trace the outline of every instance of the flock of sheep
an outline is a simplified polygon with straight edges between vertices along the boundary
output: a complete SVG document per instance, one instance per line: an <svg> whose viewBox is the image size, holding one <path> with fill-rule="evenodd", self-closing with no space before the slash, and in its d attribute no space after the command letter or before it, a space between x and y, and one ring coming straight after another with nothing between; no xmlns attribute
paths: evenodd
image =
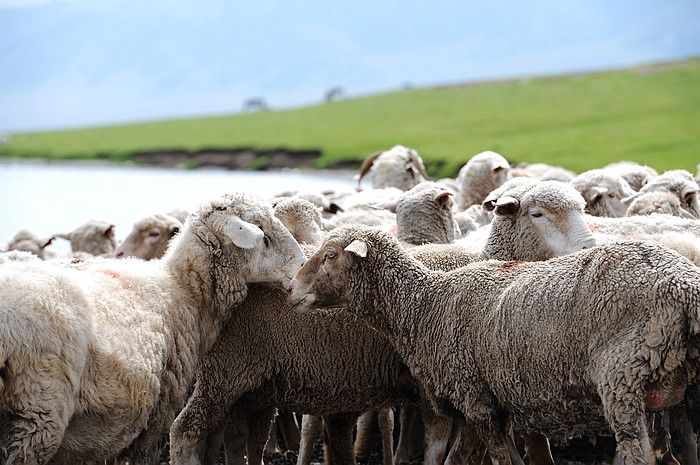
<svg viewBox="0 0 700 465"><path fill-rule="evenodd" d="M430 180L417 151L399 145L368 157L360 169L357 192L285 192L267 199L243 192L224 195L190 212L157 213L140 220L118 245L112 224L91 220L62 237L72 242L70 256L51 257L46 240L27 230L19 231L0 255L0 464L154 464L167 446L171 464L216 464L223 449L227 465L263 465L265 455L277 447L277 427L288 449L298 450L298 465L310 465L313 445L322 429L326 465L350 465L367 458L372 420L378 419L385 465L409 463L418 453L425 464L553 464L549 442L564 443L574 437L613 436L617 443L613 464L697 464L700 415L700 198L697 180L686 170L659 172L627 161L579 174L542 163L512 167L500 154L485 151L470 158L455 179ZM360 190L363 178L372 188Z"/></svg>

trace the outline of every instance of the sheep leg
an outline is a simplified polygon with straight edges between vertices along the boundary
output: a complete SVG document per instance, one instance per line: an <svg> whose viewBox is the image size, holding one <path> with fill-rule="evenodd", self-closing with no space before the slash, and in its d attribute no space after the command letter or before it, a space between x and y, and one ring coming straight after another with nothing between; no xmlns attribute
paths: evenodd
<svg viewBox="0 0 700 465"><path fill-rule="evenodd" d="M324 463L328 465L356 465L352 436L352 433L359 413L336 413L324 416Z"/></svg>
<svg viewBox="0 0 700 465"><path fill-rule="evenodd" d="M224 427L222 440L224 449L225 461L226 465L246 465L246 451L249 435L249 418L257 412L252 412L239 404L232 407L229 414L226 418ZM217 463L218 459L212 465Z"/></svg>
<svg viewBox="0 0 700 465"><path fill-rule="evenodd" d="M683 461L684 465L699 465L697 433L694 432L689 420L685 403L683 403L674 407L672 411L676 429L681 440Z"/></svg>
<svg viewBox="0 0 700 465"><path fill-rule="evenodd" d="M6 464L35 464L46 463L57 451L61 444L71 415L74 395L67 380L72 373L66 374L66 383L57 382L55 371L60 364L52 356L39 360L37 370L24 379L19 379L16 383L21 389L22 405L14 405L13 397L6 397L6 410L18 412L9 419L0 415L1 420L9 422L0 428L3 433L4 452L7 456ZM5 379L10 379L4 371ZM0 456L3 451L0 447ZM2 392L7 396L8 392Z"/></svg>
<svg viewBox="0 0 700 465"><path fill-rule="evenodd" d="M528 434L524 434L523 436L525 447L526 455L529 459L529 463L532 465L554 465L554 461L552 456L549 442L546 436L536 433L532 433Z"/></svg>
<svg viewBox="0 0 700 465"><path fill-rule="evenodd" d="M322 421L320 416L316 415L305 414L302 419L301 436L299 453L297 461L297 465L310 465L314 444L319 433Z"/></svg>
<svg viewBox="0 0 700 465"><path fill-rule="evenodd" d="M453 419L449 442L450 442L450 449L447 457L445 461L445 465L466 465L474 453L477 448L482 442L475 428L467 426L466 422L461 417Z"/></svg>
<svg viewBox="0 0 700 465"><path fill-rule="evenodd" d="M248 465L263 465L263 457L267 442L271 439L270 434L275 419L276 409L273 407L256 411L249 417L248 430L247 453L247 461Z"/></svg>
<svg viewBox="0 0 700 465"><path fill-rule="evenodd" d="M268 441L265 447L265 453L269 456L277 452L281 452L281 448L278 443L278 422L274 421L272 424L270 433Z"/></svg>
<svg viewBox="0 0 700 465"><path fill-rule="evenodd" d="M652 465L653 452L647 430L646 420L643 414L636 413L631 409L625 409L621 406L617 406L616 416L611 415L612 421L610 421L612 430L614 431L617 444L613 465ZM627 419L627 421L621 421L617 418ZM606 408L606 415L610 411Z"/></svg>
<svg viewBox="0 0 700 465"><path fill-rule="evenodd" d="M442 464L447 448L449 438L454 423L450 418L438 415L428 402L423 401L420 410L424 425L424 461L425 465L438 465ZM403 434L405 420L402 412L400 431ZM398 456L398 452L401 445L401 440L400 438L396 456ZM407 424L412 425L413 421Z"/></svg>
<svg viewBox="0 0 700 465"><path fill-rule="evenodd" d="M217 465L218 460L223 442L225 432L223 428L209 434L207 438L207 444L205 450L205 456L204 454L202 465Z"/></svg>
<svg viewBox="0 0 700 465"><path fill-rule="evenodd" d="M383 454L383 465L393 465L393 441L394 419L394 415L393 408L388 407L378 410L378 422L382 440Z"/></svg>
<svg viewBox="0 0 700 465"><path fill-rule="evenodd" d="M227 409L223 406L209 401L208 396L201 395L201 391L196 388L194 392L183 409L175 419L170 430L170 453L172 465L196 465L200 463L206 452L207 440L210 434L218 429L218 425L223 424L226 420Z"/></svg>
<svg viewBox="0 0 700 465"><path fill-rule="evenodd" d="M294 413L286 410L279 410L277 418L278 425L281 431L287 450L298 451L300 444L300 429Z"/></svg>
<svg viewBox="0 0 700 465"><path fill-rule="evenodd" d="M398 442L394 456L394 463L397 465L402 465L410 463L410 450L413 426L417 413L417 406L406 404L400 407L399 414L399 422L400 426ZM382 431L382 437L384 437L384 433ZM385 465L387 464L385 459Z"/></svg>
<svg viewBox="0 0 700 465"><path fill-rule="evenodd" d="M357 430L354 445L354 453L358 461L367 461L369 457L370 453L371 442L376 412L373 408L361 414L357 421Z"/></svg>

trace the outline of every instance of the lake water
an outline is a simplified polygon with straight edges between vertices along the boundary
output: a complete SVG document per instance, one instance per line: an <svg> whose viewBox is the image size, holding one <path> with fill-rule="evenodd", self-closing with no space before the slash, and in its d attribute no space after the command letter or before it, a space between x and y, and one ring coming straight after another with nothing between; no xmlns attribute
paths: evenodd
<svg viewBox="0 0 700 465"><path fill-rule="evenodd" d="M228 192L247 191L268 197L287 190L319 192L327 190L343 191L352 190L356 183L352 178L355 172L338 172L290 170L267 172L250 172L215 170L189 170L150 168L94 163L50 163L1 161L0 166L0 197L3 205L0 209L0 243L6 243L20 228L29 228L46 237L59 233L67 233L91 218L102 219L115 224L117 240L122 240L130 231L135 221L147 214L182 209L191 211L201 204ZM61 255L71 250L68 241L58 238L49 248Z"/></svg>

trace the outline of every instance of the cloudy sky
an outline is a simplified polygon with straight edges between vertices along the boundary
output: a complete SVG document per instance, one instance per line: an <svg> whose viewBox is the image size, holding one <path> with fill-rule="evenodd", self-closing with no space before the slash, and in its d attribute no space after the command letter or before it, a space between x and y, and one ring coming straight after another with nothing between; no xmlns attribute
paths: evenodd
<svg viewBox="0 0 700 465"><path fill-rule="evenodd" d="M240 112L245 99L262 96L274 110L321 103L325 90L340 85L349 97L429 85L596 70L700 56L700 1L696 0L429 0L355 0L351 1L271 0L0 0L0 132L45 130Z"/></svg>

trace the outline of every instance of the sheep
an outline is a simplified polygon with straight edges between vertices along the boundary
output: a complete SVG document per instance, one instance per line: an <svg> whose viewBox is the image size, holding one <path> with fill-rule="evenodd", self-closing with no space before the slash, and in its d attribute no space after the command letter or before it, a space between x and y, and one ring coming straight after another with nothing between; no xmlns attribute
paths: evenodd
<svg viewBox="0 0 700 465"><path fill-rule="evenodd" d="M454 259L462 263L470 261L491 259L510 260L544 260L594 246L596 242L587 221L590 217L584 214L584 202L580 194L569 184L558 181L518 181L514 178L503 185L510 184L510 189L497 189L500 194L489 195L483 203L493 209L495 216L491 223L456 241L454 245L442 248L443 252L454 255Z"/></svg>
<svg viewBox="0 0 700 465"><path fill-rule="evenodd" d="M554 166L543 163L530 163L522 162L513 167L510 174L514 177L528 177L540 180L558 180L564 182L568 182L576 177L576 173L561 166Z"/></svg>
<svg viewBox="0 0 700 465"><path fill-rule="evenodd" d="M608 170L623 177L634 191L638 191L652 179L658 176L658 172L653 168L646 165L641 165L635 162L629 161L621 161L619 162L611 163L603 167L604 170Z"/></svg>
<svg viewBox="0 0 700 465"><path fill-rule="evenodd" d="M293 191L285 191L277 194L275 197L289 197L305 199L320 208L322 208L322 216L325 218L330 218L339 212L343 211L342 207L336 203L327 195L323 193L299 191Z"/></svg>
<svg viewBox="0 0 700 465"><path fill-rule="evenodd" d="M317 246L322 240L325 233L322 221L321 210L309 201L299 197L281 197L273 199L273 210L275 215L284 225L290 232L295 239L300 243Z"/></svg>
<svg viewBox="0 0 700 465"><path fill-rule="evenodd" d="M287 285L306 257L285 227L274 217L268 202L247 193L228 194L201 206L174 240L164 258L156 261L101 259L67 264L44 261L8 262L0 267L0 416L10 420L0 432L0 450L5 450L7 463L60 463L93 462L116 456L127 448L136 465L147 465L157 451L157 443L185 402L198 360L214 342L224 320L246 296L249 282L266 282Z"/></svg>
<svg viewBox="0 0 700 465"><path fill-rule="evenodd" d="M700 188L689 171L677 169L679 170L670 170L650 180L638 193L631 195L624 199L624 203L628 205L638 197L646 193L653 192L670 192L676 195L681 203L681 207L691 216L696 219L700 219L700 196L698 192Z"/></svg>
<svg viewBox="0 0 700 465"><path fill-rule="evenodd" d="M7 244L7 251L26 251L31 253L43 260L46 259L53 258L57 255L46 248L52 244L55 239L55 236L43 237L36 232L29 229L21 229L14 234L14 235Z"/></svg>
<svg viewBox="0 0 700 465"><path fill-rule="evenodd" d="M289 300L298 313L318 308L343 306L390 340L435 406L471 425L488 446L493 464L511 463L511 454L517 453L505 430L510 424L520 431L540 433L565 441L573 436L611 431L617 439L616 463L651 464L644 412L678 404L700 361L700 271L680 254L651 241L622 241L541 262L482 261L450 272L431 272L407 253L393 236L367 226L344 226L330 232L320 249L302 267L288 288Z"/></svg>
<svg viewBox="0 0 700 465"><path fill-rule="evenodd" d="M433 181L427 181L417 185L392 202L385 202L374 206L378 208L385 208L396 214L397 238L406 245L416 245L426 243L450 243L461 236L461 232L452 212L452 195L448 189Z"/></svg>
<svg viewBox="0 0 700 465"><path fill-rule="evenodd" d="M505 182L510 176L510 166L507 160L501 155L492 151L486 151L475 155L461 168L456 179L459 190L456 200L456 211L463 211L473 204L480 204L487 195L490 192Z"/></svg>
<svg viewBox="0 0 700 465"><path fill-rule="evenodd" d="M661 214L666 214L690 219L694 219L691 214L681 207L681 203L677 195L666 191L658 191L656 192L644 192L634 198L629 204L626 211L625 216Z"/></svg>
<svg viewBox="0 0 700 465"><path fill-rule="evenodd" d="M395 145L391 149L374 153L365 159L360 168L357 190L359 191L362 178L366 175L370 176L373 188L378 189L389 187L395 187L405 191L410 189L421 182L429 179L422 159L416 150L399 145Z"/></svg>
<svg viewBox="0 0 700 465"><path fill-rule="evenodd" d="M98 219L90 219L68 233L63 233L55 234L54 237L65 239L70 241L72 253L84 253L95 256L112 254L117 246L117 241L115 235L115 226L113 223Z"/></svg>
<svg viewBox="0 0 700 465"><path fill-rule="evenodd" d="M251 286L248 296L225 324L219 337L198 367L193 394L171 427L171 465L199 463L211 434L217 431L226 416L236 413L240 419L242 407L255 405L257 418L265 412L265 408L280 408L329 417L343 412L347 417L345 440L333 441L330 453L336 464L354 464L351 433L353 423L359 413L370 408L386 407L409 401L419 402L419 392L401 359L386 339L340 309L332 309L300 315L293 313L284 292L263 286ZM248 464L259 464L261 449L248 445ZM268 422L260 424L269 431L271 417L268 409ZM239 463L227 452L227 464ZM242 435L229 432L225 435L231 439ZM245 428L237 422L226 427ZM436 417L437 424L443 424L444 420ZM438 463L439 456L430 463ZM239 451L238 460L244 460ZM242 447L238 440L238 451Z"/></svg>
<svg viewBox="0 0 700 465"><path fill-rule="evenodd" d="M163 257L172 238L179 233L182 228L183 224L180 220L169 214L155 213L143 217L136 221L133 226L131 231L114 252L114 257L119 258L136 257L145 260L159 259Z"/></svg>
<svg viewBox="0 0 700 465"><path fill-rule="evenodd" d="M621 201L631 196L635 193L626 180L620 175L607 170L599 169L593 169L579 174L577 177L570 181L570 184L579 191L586 201L586 212L594 216L623 217L628 206Z"/></svg>

